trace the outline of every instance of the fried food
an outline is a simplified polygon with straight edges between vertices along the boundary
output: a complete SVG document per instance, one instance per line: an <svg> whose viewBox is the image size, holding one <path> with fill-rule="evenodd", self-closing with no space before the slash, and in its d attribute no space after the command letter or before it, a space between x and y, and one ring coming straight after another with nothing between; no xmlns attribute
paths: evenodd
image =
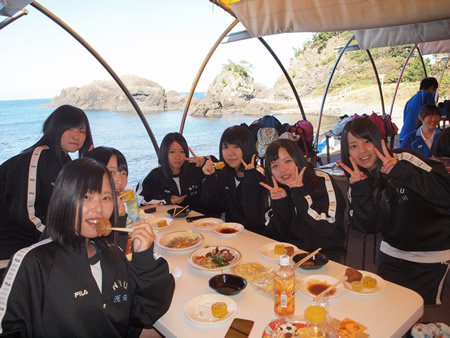
<svg viewBox="0 0 450 338"><path fill-rule="evenodd" d="M278 255L282 255L284 254L285 246L282 244L276 244L274 248L274 253Z"/></svg>
<svg viewBox="0 0 450 338"><path fill-rule="evenodd" d="M224 168L225 167L225 163L223 162L219 162L214 164L216 170L220 170Z"/></svg>
<svg viewBox="0 0 450 338"><path fill-rule="evenodd" d="M168 225L167 221L166 220L162 220L158 222L157 221L157 226L161 228L163 227L167 227Z"/></svg>
<svg viewBox="0 0 450 338"><path fill-rule="evenodd" d="M292 246L285 246L285 249L284 247L286 255L291 256L294 254L294 247Z"/></svg>
<svg viewBox="0 0 450 338"><path fill-rule="evenodd" d="M361 280L363 276L360 272L355 269L351 268L347 268L345 272L345 276L347 276L347 282L351 283L352 282L357 281L361 281Z"/></svg>
<svg viewBox="0 0 450 338"><path fill-rule="evenodd" d="M96 224L97 237L98 236L107 236L111 233L112 229L111 228L111 224L109 220L105 218L100 218Z"/></svg>

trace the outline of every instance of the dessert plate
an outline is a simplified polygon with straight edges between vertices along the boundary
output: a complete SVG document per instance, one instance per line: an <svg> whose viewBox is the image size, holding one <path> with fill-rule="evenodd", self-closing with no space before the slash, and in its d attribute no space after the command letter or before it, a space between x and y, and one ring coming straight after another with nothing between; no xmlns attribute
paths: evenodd
<svg viewBox="0 0 450 338"><path fill-rule="evenodd" d="M185 305L184 311L186 316L192 321L199 324L216 324L221 323L230 319L235 316L237 308L236 302L230 297L218 294L205 294L192 299ZM227 304L227 308L228 312L227 315L221 318L217 318L213 316L211 308L212 304L217 302L223 302Z"/></svg>

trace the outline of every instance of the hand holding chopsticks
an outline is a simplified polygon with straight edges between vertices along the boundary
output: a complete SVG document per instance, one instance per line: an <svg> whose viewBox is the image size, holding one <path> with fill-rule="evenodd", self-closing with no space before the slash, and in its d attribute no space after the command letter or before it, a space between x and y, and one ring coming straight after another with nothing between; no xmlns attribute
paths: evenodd
<svg viewBox="0 0 450 338"><path fill-rule="evenodd" d="M333 284L331 285L316 296L314 297L313 301L316 301L321 297L326 294L330 291L336 287L340 284L347 280L347 276L345 276Z"/></svg>
<svg viewBox="0 0 450 338"><path fill-rule="evenodd" d="M295 264L293 268L295 269L307 261L321 250L321 248L318 248L318 249L309 254L304 258Z"/></svg>
<svg viewBox="0 0 450 338"><path fill-rule="evenodd" d="M181 212L182 212L190 206L188 205L182 208L182 209L175 213L175 210L173 216L174 217L178 216ZM176 208L175 209L176 211Z"/></svg>
<svg viewBox="0 0 450 338"><path fill-rule="evenodd" d="M134 231L133 230L132 228L128 228L112 227L108 227L105 229L110 230L122 232L126 232L130 233Z"/></svg>

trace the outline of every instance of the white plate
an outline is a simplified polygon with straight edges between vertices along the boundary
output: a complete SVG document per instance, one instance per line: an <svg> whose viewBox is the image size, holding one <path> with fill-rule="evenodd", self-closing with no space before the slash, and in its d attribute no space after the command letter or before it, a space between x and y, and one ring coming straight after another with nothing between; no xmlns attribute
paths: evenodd
<svg viewBox="0 0 450 338"><path fill-rule="evenodd" d="M152 229L157 231L159 230L163 230L169 228L173 223L174 222L172 218L166 217L149 217L145 220L151 225ZM164 220L167 222L167 226L163 227L159 227L157 223Z"/></svg>
<svg viewBox="0 0 450 338"><path fill-rule="evenodd" d="M375 295L380 293L383 292L386 287L386 284L384 280L379 276L373 273L367 271L359 270L360 274L361 272L363 276L369 276L376 279L377 281L377 285L376 287L372 289L364 288L360 291L354 291L352 288L351 283L347 282L342 283L344 284L345 291L356 294L361 295Z"/></svg>
<svg viewBox="0 0 450 338"><path fill-rule="evenodd" d="M192 226L197 230L204 231L211 231L218 225L223 223L223 220L218 218L203 218L193 222Z"/></svg>
<svg viewBox="0 0 450 338"><path fill-rule="evenodd" d="M230 297L218 294L205 294L192 299L186 304L184 310L185 314L188 318L194 322L201 324L216 324L221 323L230 319L235 316L237 310L237 306L235 301ZM227 304L228 315L221 318L217 318L212 315L211 305L217 302L223 302Z"/></svg>
<svg viewBox="0 0 450 338"><path fill-rule="evenodd" d="M326 275L311 275L302 279L300 283L300 289L306 294L310 296L315 297L316 295L312 293L308 290L308 284L315 281L325 282L331 285L339 281L338 280L338 279L334 277ZM334 298L343 294L344 292L344 287L342 283L336 287L336 292L332 295L327 297L331 298Z"/></svg>
<svg viewBox="0 0 450 338"><path fill-rule="evenodd" d="M208 271L219 271L228 269L236 265L240 262L241 258L241 253L236 249L226 246L222 246L218 245L218 246L211 246L204 248L199 249L191 254L188 260L190 265L198 269ZM193 261L193 257L198 256L203 256L215 249L217 247L218 247L219 251L223 249L227 249L233 254L234 258L228 265L221 267L211 268L207 268L203 266L197 264Z"/></svg>
<svg viewBox="0 0 450 338"><path fill-rule="evenodd" d="M260 250L261 255L272 260L274 260L279 261L279 260L282 255L279 255L275 253L274 249L276 244L282 244L286 246L292 246L294 249L294 253L291 257L299 253L299 249L294 245L290 243L280 242L274 242L266 244Z"/></svg>
<svg viewBox="0 0 450 338"><path fill-rule="evenodd" d="M214 228L214 232L219 235L223 237L231 237L235 236L244 231L244 226L238 223L226 222L218 225ZM234 229L230 231L234 231L236 232L226 233L221 232L222 230L223 229Z"/></svg>
<svg viewBox="0 0 450 338"><path fill-rule="evenodd" d="M162 248L167 250L178 251L182 251L189 250L198 246L201 245L204 239L203 235L199 233L193 232L191 231L192 236L194 236L200 239L199 241L194 244L190 246L181 248L177 248L167 247L167 244L173 239L180 236L186 235L187 231L174 231L176 232L171 232L158 237L157 237L156 241L156 245Z"/></svg>

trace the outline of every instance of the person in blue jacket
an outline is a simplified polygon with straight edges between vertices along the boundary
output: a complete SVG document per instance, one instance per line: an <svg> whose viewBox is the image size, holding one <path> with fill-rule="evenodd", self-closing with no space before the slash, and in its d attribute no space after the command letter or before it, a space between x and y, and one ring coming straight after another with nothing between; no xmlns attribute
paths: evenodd
<svg viewBox="0 0 450 338"><path fill-rule="evenodd" d="M0 260L7 260L15 252L38 241L45 227L48 205L56 178L63 166L71 161L70 153L78 152L78 157L84 157L93 144L88 118L82 109L68 105L63 105L54 110L44 123L43 128L43 136L32 146L3 163L0 167Z"/></svg>
<svg viewBox="0 0 450 338"><path fill-rule="evenodd" d="M422 80L420 84L420 89L406 104L404 110L403 122L403 126L399 136L400 142L409 133L416 129L416 121L420 111L421 107L425 104L435 104L434 96L438 87L438 81L433 77L429 77Z"/></svg>
<svg viewBox="0 0 450 338"><path fill-rule="evenodd" d="M98 229L100 223L107 223L117 227L118 215L114 184L110 171L102 163L90 158L81 158L71 162L64 167L57 178L48 209L47 231L50 238L41 241L16 253L11 260L0 290L0 333L24 337L125 337L129 332L130 324L142 326L152 325L168 310L173 296L175 281L169 270L167 261L162 258L156 258L153 253L155 236L149 224L142 223L134 225L131 235L133 256L130 263L113 240L113 236L102 236Z"/></svg>
<svg viewBox="0 0 450 338"><path fill-rule="evenodd" d="M427 157L433 156L431 150L436 141L440 138L441 130L438 128L440 119L440 110L433 104L427 104L421 107L416 126L417 129L406 135L406 137L400 142L400 148L406 148L414 150L422 154Z"/></svg>

